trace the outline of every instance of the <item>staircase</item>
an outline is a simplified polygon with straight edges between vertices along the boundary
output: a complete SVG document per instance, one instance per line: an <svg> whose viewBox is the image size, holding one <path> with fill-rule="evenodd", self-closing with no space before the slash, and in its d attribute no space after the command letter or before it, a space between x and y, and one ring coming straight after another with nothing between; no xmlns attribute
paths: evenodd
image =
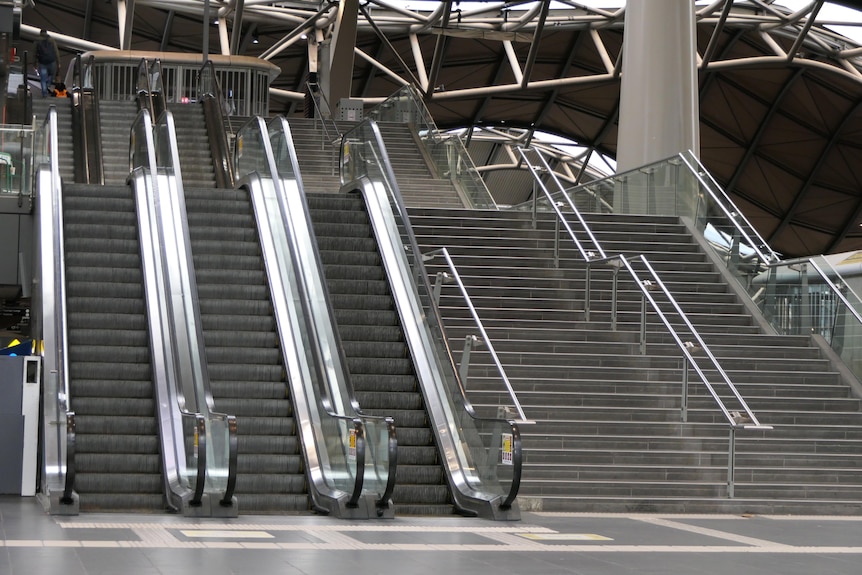
<svg viewBox="0 0 862 575"><path fill-rule="evenodd" d="M168 108L172 113L177 135L177 145L180 157L180 164L184 187L213 188L216 184L215 170L212 157L210 140L207 131L206 122L202 105L196 104L169 104Z"/></svg>
<svg viewBox="0 0 862 575"><path fill-rule="evenodd" d="M368 415L394 416L398 448L398 465L393 499L396 515L444 515L453 513L446 478L425 409L422 395L382 263L361 197L356 195L317 194L307 196L315 233L352 383L363 411Z"/></svg>
<svg viewBox="0 0 862 575"><path fill-rule="evenodd" d="M337 193L341 187L339 167L340 134L336 135L332 131L331 122L327 126L330 131L329 137L336 138L336 143L328 141L320 120L301 118L289 118L289 125L301 171L302 182L306 193ZM338 123L338 129L342 133L353 128L356 123Z"/></svg>
<svg viewBox="0 0 862 575"><path fill-rule="evenodd" d="M138 104L134 101L101 101L99 105L102 155L105 185L124 185L130 171L130 135L131 127L138 114Z"/></svg>
<svg viewBox="0 0 862 575"><path fill-rule="evenodd" d="M587 215L589 224L607 253L646 254L762 423L774 426L774 431L737 432L735 497L727 498L728 427L694 372L690 372L689 422L681 424L682 355L651 312L645 355L639 353L640 292L621 271L618 330L610 331L609 271L593 270L590 322L583 314L584 270L573 247L563 250L559 269L552 261L553 222L546 213L534 231L527 213L411 208L411 219L424 252L445 245L450 251L528 417L538 423L522 427L525 463L520 499L521 508L566 511L757 512L762 513L858 513L862 487L862 414L839 375L805 337L763 334L677 219L633 216ZM467 385L473 401L486 411L496 406L501 394L489 384L493 371L487 358L474 351ZM465 335L475 332L459 299L444 288L443 311L453 351L459 352Z"/></svg>
<svg viewBox="0 0 862 575"><path fill-rule="evenodd" d="M76 416L75 490L79 493L81 511L160 510L165 508L164 490L152 374L135 204L130 187L65 184L64 189L64 231L68 320L68 353L70 376L70 405Z"/></svg>
<svg viewBox="0 0 862 575"><path fill-rule="evenodd" d="M438 179L434 177L410 127L406 124L382 122L378 124L399 188L407 204L413 206L460 208L465 204L449 179ZM320 122L310 119L292 119L290 126L301 171L304 188L307 193L336 193L341 187L339 171L339 145L327 145ZM343 134L355 127L356 123L338 122L338 128Z"/></svg>
<svg viewBox="0 0 862 575"><path fill-rule="evenodd" d="M399 187L406 204L412 206L451 208L464 208L464 203L449 178L443 179L444 174L440 174L435 177L430 170L427 162L413 133L413 128L406 124L381 122L378 125Z"/></svg>

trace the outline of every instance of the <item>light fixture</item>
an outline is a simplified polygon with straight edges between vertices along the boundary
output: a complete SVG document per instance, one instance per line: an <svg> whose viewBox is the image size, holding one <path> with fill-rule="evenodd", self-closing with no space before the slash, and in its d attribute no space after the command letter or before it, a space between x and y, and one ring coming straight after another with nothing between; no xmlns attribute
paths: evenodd
<svg viewBox="0 0 862 575"><path fill-rule="evenodd" d="M252 40L252 44L259 44L259 38L257 34L254 34Z"/></svg>

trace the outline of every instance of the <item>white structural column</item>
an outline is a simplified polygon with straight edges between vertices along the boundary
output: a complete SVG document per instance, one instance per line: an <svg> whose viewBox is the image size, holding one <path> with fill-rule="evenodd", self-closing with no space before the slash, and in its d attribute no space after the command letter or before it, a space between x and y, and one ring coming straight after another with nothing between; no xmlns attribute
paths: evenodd
<svg viewBox="0 0 862 575"><path fill-rule="evenodd" d="M660 160L690 149L699 156L699 117L694 0L628 0L626 5L617 160L617 172L623 172Z"/></svg>

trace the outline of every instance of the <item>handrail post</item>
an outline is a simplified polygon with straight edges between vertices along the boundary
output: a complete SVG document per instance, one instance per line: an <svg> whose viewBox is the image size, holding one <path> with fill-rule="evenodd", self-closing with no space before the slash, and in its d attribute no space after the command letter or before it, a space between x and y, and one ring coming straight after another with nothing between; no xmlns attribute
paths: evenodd
<svg viewBox="0 0 862 575"><path fill-rule="evenodd" d="M800 333L807 334L811 332L812 323L811 322L811 313L808 274L808 267L807 263L802 263L800 267L801 274L800 295L800 329Z"/></svg>
<svg viewBox="0 0 862 575"><path fill-rule="evenodd" d="M460 364L458 370L460 378L465 390L467 389L468 374L470 365L470 358L472 349L479 341L475 335L469 335L465 337L465 341Z"/></svg>
<svg viewBox="0 0 862 575"><path fill-rule="evenodd" d="M727 490L727 498L734 498L735 464L735 449L736 429L736 425L731 425L729 435L728 458Z"/></svg>
<svg viewBox="0 0 862 575"><path fill-rule="evenodd" d="M611 310L611 331L617 331L617 311L618 289L619 266L614 266L612 270L612 287Z"/></svg>
<svg viewBox="0 0 862 575"><path fill-rule="evenodd" d="M555 268L560 268L560 219L555 217L554 247L554 264Z"/></svg>
<svg viewBox="0 0 862 575"><path fill-rule="evenodd" d="M532 205L532 225L533 229L537 229L537 216L538 206L537 208L538 196L537 183L534 178L533 184Z"/></svg>
<svg viewBox="0 0 862 575"><path fill-rule="evenodd" d="M591 296L591 267L590 262L587 262L585 276L584 308L584 313L585 321L590 322Z"/></svg>
<svg viewBox="0 0 862 575"><path fill-rule="evenodd" d="M641 309L640 320L641 318L640 327L640 335L639 350L641 355L645 355L646 351L646 319L647 299L645 294L642 294Z"/></svg>
<svg viewBox="0 0 862 575"><path fill-rule="evenodd" d="M689 362L687 358L683 355L683 372L682 387L681 410L681 422L687 422L688 403L689 391L689 377L688 368Z"/></svg>

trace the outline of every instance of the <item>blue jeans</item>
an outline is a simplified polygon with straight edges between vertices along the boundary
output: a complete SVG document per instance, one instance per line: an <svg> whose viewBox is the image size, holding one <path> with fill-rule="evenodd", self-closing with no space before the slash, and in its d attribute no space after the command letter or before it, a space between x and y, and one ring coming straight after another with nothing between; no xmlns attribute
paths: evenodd
<svg viewBox="0 0 862 575"><path fill-rule="evenodd" d="M48 64L39 64L39 71L42 97L47 97L49 89L53 90L53 86L56 72L56 62Z"/></svg>

